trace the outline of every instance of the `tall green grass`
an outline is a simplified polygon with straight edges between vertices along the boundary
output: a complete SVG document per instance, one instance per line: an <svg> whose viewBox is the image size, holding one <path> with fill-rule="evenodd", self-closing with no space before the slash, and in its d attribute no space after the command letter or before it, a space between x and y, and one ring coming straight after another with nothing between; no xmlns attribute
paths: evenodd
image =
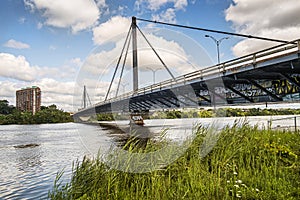
<svg viewBox="0 0 300 200"><path fill-rule="evenodd" d="M168 166L162 169L147 173L140 174L134 173L128 173L108 168L107 166L98 159L91 160L86 158L82 161L74 164L72 180L66 185L59 185L61 173L55 182L54 188L49 194L50 199L172 199L300 199L300 134L286 131L261 130L256 127L252 127L246 124L240 125L237 123L232 127L224 128L220 134L217 144L209 154L202 158L199 154L205 135L208 134L208 130L204 128L199 128L197 135L189 149L175 162ZM148 142L146 146L143 146L143 151L153 150L155 144ZM131 149L142 148L133 146Z"/></svg>

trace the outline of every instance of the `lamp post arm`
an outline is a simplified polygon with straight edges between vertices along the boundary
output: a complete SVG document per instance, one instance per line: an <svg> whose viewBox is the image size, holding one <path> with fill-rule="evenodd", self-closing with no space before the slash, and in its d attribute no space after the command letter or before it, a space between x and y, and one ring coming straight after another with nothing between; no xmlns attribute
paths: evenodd
<svg viewBox="0 0 300 200"><path fill-rule="evenodd" d="M161 70L161 68L154 69L147 67L146 68L152 71L153 75L153 84L155 84L155 73L159 70Z"/></svg>
<svg viewBox="0 0 300 200"><path fill-rule="evenodd" d="M217 44L218 44L218 40L212 36L208 35L205 35L205 37L209 37L210 38Z"/></svg>
<svg viewBox="0 0 300 200"><path fill-rule="evenodd" d="M209 35L205 35L205 37L209 37L210 38L216 43L217 49L217 54L218 64L220 64L220 54L219 47L221 42L226 39L228 39L231 37L224 37L218 40L212 36Z"/></svg>
<svg viewBox="0 0 300 200"><path fill-rule="evenodd" d="M230 37L224 37L219 40L218 41L219 45L223 40L227 39L230 39Z"/></svg>

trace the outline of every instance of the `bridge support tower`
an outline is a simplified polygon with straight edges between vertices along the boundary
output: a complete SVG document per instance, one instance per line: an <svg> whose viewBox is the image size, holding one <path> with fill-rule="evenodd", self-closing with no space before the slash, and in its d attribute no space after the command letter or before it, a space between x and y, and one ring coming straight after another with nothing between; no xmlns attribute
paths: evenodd
<svg viewBox="0 0 300 200"><path fill-rule="evenodd" d="M135 93L138 89L138 66L137 49L137 34L136 30L137 28L136 21L136 17L132 17L132 40L133 58L133 90Z"/></svg>

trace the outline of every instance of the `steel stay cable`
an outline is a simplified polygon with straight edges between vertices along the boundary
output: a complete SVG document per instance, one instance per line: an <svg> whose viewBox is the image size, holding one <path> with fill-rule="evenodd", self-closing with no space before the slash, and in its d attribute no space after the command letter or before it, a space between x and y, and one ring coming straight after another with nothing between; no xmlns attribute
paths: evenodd
<svg viewBox="0 0 300 200"><path fill-rule="evenodd" d="M118 60L117 65L116 67L111 81L106 95L105 100L106 101L111 89L112 84L114 79L120 63L124 50L128 40L129 35L131 31L131 27L132 29L131 25L127 34L126 39L121 52L120 56Z"/></svg>
<svg viewBox="0 0 300 200"><path fill-rule="evenodd" d="M151 44L143 33L138 26L137 27L139 31L142 35L148 44L154 52L162 64L166 69L172 78L175 80L175 77L174 76L168 68L164 62L158 54L157 52Z"/></svg>
<svg viewBox="0 0 300 200"><path fill-rule="evenodd" d="M117 97L119 90L120 85L123 73L126 62L127 57L130 44L131 40L131 37L130 37L128 42L126 51L125 56L123 61L123 65L121 71L119 80L117 89L116 96Z"/></svg>
<svg viewBox="0 0 300 200"><path fill-rule="evenodd" d="M230 32L216 30L210 29L201 28L197 27L182 25L169 23L157 21L149 20L140 18L136 18L136 20L138 20L146 22L154 23L171 26L183 28L197 30L209 32L218 33L223 34L236 36L250 38L263 40L275 42L282 43L291 43L288 41L282 40L270 38L263 37L250 35L234 33Z"/></svg>

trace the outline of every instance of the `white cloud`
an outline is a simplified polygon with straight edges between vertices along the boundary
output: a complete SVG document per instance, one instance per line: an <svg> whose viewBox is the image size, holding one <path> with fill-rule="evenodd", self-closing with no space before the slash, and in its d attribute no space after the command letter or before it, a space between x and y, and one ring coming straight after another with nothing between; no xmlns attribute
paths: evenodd
<svg viewBox="0 0 300 200"><path fill-rule="evenodd" d="M95 74L98 76L100 76L103 74L107 74L109 71L109 66L111 66L113 61L116 61L117 57L118 49L116 48L112 49L114 50L108 51L104 51L97 53L93 53L87 57L83 65L83 70L88 73Z"/></svg>
<svg viewBox="0 0 300 200"><path fill-rule="evenodd" d="M227 10L225 10L226 20L233 22L233 27L236 31L240 33L285 40L292 40L300 38L300 20L299 22L300 14L300 0L287 0L283 1L273 0L264 0L266 1L254 0L249 1L247 0L234 0L234 4L233 2ZM247 39L242 41L233 47L233 52L236 56L240 56L246 53L250 53L277 44L275 43L266 42L260 41Z"/></svg>
<svg viewBox="0 0 300 200"><path fill-rule="evenodd" d="M74 82L64 82L55 80L53 79L45 78L40 80L32 82L29 84L24 82L18 83L12 82L7 80L5 81L0 81L0 90L1 98L3 99L7 99L9 102L9 104L15 105L16 99L15 95L17 90L20 90L21 88L30 87L34 85L39 87L40 89L41 87L42 95L42 103L40 103L44 106L48 106L54 104L58 106L58 107L67 111L73 111L73 102L74 86Z"/></svg>
<svg viewBox="0 0 300 200"><path fill-rule="evenodd" d="M262 40L256 41L249 39L247 39L242 41L235 45L232 49L235 55L240 56L255 52L263 49L277 45L278 43L263 41ZM264 36L267 37L273 37L285 40L293 40L298 38L299 40L300 36L300 27L288 27L290 28L282 29L266 29L260 33Z"/></svg>
<svg viewBox="0 0 300 200"><path fill-rule="evenodd" d="M5 53L0 53L0 76L1 76L18 80L27 81L33 81L35 78L35 76L37 69L36 67L33 67L29 64L24 56L15 56L11 54Z"/></svg>
<svg viewBox="0 0 300 200"><path fill-rule="evenodd" d="M119 6L117 11L119 12L117 13L123 13L124 11L127 7L128 6Z"/></svg>
<svg viewBox="0 0 300 200"><path fill-rule="evenodd" d="M88 73L97 74L106 74L110 71L109 67L113 67L112 64L115 64L121 52L127 32L130 26L131 20L128 18L117 16L112 18L106 22L93 29L94 36L93 39L95 44L99 44L97 51L88 56L84 63L83 67ZM182 47L177 43L173 41L169 41L161 37L156 36L152 34L146 34L147 38L154 47L155 49L159 49L158 51L161 55L167 65L174 66L182 73L190 70L190 68L183 68L182 62L178 62L184 58L187 59L188 55L187 55ZM144 66L149 65L162 65L158 59L151 49L142 36L138 32L138 41L139 55L139 63ZM132 60L131 56L127 56L127 65L131 65ZM109 41L114 45L109 49L105 46Z"/></svg>
<svg viewBox="0 0 300 200"><path fill-rule="evenodd" d="M90 80L99 81L110 81L111 78L121 52L120 52L124 44L124 38L127 34L123 32L123 37L120 37L118 41L114 41L113 45L110 45L110 48L107 48L106 44L101 45L91 54L87 57L80 71L80 76L86 77ZM194 71L198 65L194 63L189 63L191 59L182 46L178 43L172 40L168 40L161 36L151 34L151 29L149 33L143 32L161 58L175 76ZM142 36L138 32L138 55L139 71L149 71L149 68L161 68L160 74L167 74L163 77L168 80L170 77L159 59ZM129 48L129 53L127 57L124 74L127 73L131 74L132 62L131 48ZM119 66L119 73L123 63L124 55ZM86 84L86 80L80 80L81 85ZM128 81L132 79L131 77L127 77ZM167 36L169 32L163 32ZM120 74L116 74L117 80ZM158 79L157 79L157 81L163 81ZM97 85L93 83L92 85Z"/></svg>
<svg viewBox="0 0 300 200"><path fill-rule="evenodd" d="M117 40L110 40L108 34L106 39L103 35L100 40L99 37L97 41L100 45L85 60L78 74L77 82L78 86L76 97L76 101L79 102L82 97L82 91L83 85L86 85L91 99L94 103L104 99L106 93L123 46L127 32L122 31L128 30L128 28L130 21L126 19L127 24L126 29L120 30L124 33L119 37L113 38ZM190 64L189 62L193 62L188 54L180 44L173 40L164 38L174 34L169 31L165 32L163 31L156 34L157 29L152 29L150 30L143 30L144 33L162 59L175 76L194 71L198 65L194 63ZM160 69L156 75L156 82L172 78L170 76L156 55L139 32L138 33L137 37L138 39L138 55L140 88L141 87L152 84L152 73L148 68L156 69ZM123 83L130 83L126 87L127 92L128 91L132 90L132 55L131 44L126 61L122 79ZM119 79L121 68L123 64L123 57L120 63L118 72L112 86L113 95L114 95L117 87L117 83ZM116 21L110 20L102 26L103 30L110 29L116 26ZM123 88L122 86L119 93L123 93ZM181 40L188 43L185 38ZM180 35L176 35L179 41ZM201 52L198 56L202 58Z"/></svg>
<svg viewBox="0 0 300 200"><path fill-rule="evenodd" d="M0 89L1 97L2 99L6 99L8 100L10 104L15 105L15 95L16 91L22 89L20 88L30 87L34 85L40 87L42 92L42 105L47 106L54 104L56 104L58 107L68 111L73 111L73 102L74 86L74 82L65 82L59 81L49 78L45 78L38 81L31 82L30 84L28 83L23 82L17 83L10 81L6 80L4 81L0 81Z"/></svg>
<svg viewBox="0 0 300 200"><path fill-rule="evenodd" d="M22 42L17 41L13 39L11 39L7 41L4 45L6 47L18 49L26 49L30 48L30 45L27 44Z"/></svg>
<svg viewBox="0 0 300 200"><path fill-rule="evenodd" d="M16 90L20 89L19 85L16 83L5 80L3 81L0 80L0 93L1 95L0 100L4 100L4 99L9 101L9 105L15 105L16 97L15 99Z"/></svg>
<svg viewBox="0 0 300 200"><path fill-rule="evenodd" d="M137 10L140 14L141 15L144 13L151 13L152 19L153 20L161 21L165 21L171 23L176 23L176 12L181 10L185 10L185 9L188 5L188 1L186 0L136 0L135 5L135 10Z"/></svg>
<svg viewBox="0 0 300 200"><path fill-rule="evenodd" d="M30 0L24 0L25 9L26 7L29 11L30 9L30 11L32 14L35 10L35 6L34 1Z"/></svg>
<svg viewBox="0 0 300 200"><path fill-rule="evenodd" d="M34 82L34 84L39 86L43 91L43 93L52 94L56 95L56 97L59 97L65 95L73 95L74 93L74 81L64 82L50 78L44 78L40 80ZM60 98L55 98L58 99Z"/></svg>
<svg viewBox="0 0 300 200"><path fill-rule="evenodd" d="M12 54L6 53L0 53L0 93L2 99L7 99L11 104L15 105L15 92L21 88L30 87L34 85L40 87L42 91L42 105L49 106L47 105L55 104L59 107L69 111L73 111L73 100L74 92L75 78L80 66L81 66L82 62L80 58L74 58L66 61L63 65L56 67L35 66L30 64L24 56L20 55L16 56Z"/></svg>
<svg viewBox="0 0 300 200"><path fill-rule="evenodd" d="M185 8L188 4L187 0L176 0L174 3L174 5L175 9L180 10L181 9L185 9Z"/></svg>
<svg viewBox="0 0 300 200"><path fill-rule="evenodd" d="M101 24L93 29L93 40L95 44L102 44L108 41L117 39L115 37L125 32L128 32L131 22L132 21L128 18L123 17L119 16L115 16L106 22Z"/></svg>
<svg viewBox="0 0 300 200"><path fill-rule="evenodd" d="M138 0L135 2L135 6L137 10L140 10L146 8L151 10L152 11L156 11L160 9L162 7L169 3L172 3L174 8L177 10L184 9L188 4L187 0Z"/></svg>
<svg viewBox="0 0 300 200"><path fill-rule="evenodd" d="M184 48L178 43L172 40L169 40L161 36L156 35L151 33L151 30L150 33L144 33L146 37L157 52L158 54L171 71L176 74L179 75L193 71L194 69L189 65L187 63L189 57ZM140 36L138 39L138 48L140 49L138 53L139 57L140 69L142 70L146 70L147 66L161 66L161 68L164 68L161 62L158 58L145 40ZM132 63L131 57L129 58L130 64Z"/></svg>
<svg viewBox="0 0 300 200"><path fill-rule="evenodd" d="M41 29L43 27L43 23L39 22L38 21L37 28L37 29Z"/></svg>
<svg viewBox="0 0 300 200"><path fill-rule="evenodd" d="M0 89L1 99L13 99L15 97L15 93L18 88L19 88L17 84L17 83L12 82L8 81L0 81L0 87L1 85ZM14 102L9 101L12 103Z"/></svg>
<svg viewBox="0 0 300 200"><path fill-rule="evenodd" d="M20 24L24 24L26 20L26 18L24 17L20 17L18 21Z"/></svg>
<svg viewBox="0 0 300 200"><path fill-rule="evenodd" d="M152 20L157 21L161 21L169 23L176 23L176 16L175 9L171 8L170 8L166 10L161 12L160 14L156 15L152 15Z"/></svg>
<svg viewBox="0 0 300 200"><path fill-rule="evenodd" d="M49 48L49 50L54 51L57 49L54 45L50 45Z"/></svg>
<svg viewBox="0 0 300 200"><path fill-rule="evenodd" d="M65 1L58 0L54 0L50 1L46 0L24 0L25 5L33 12L37 11L41 12L45 20L44 24L55 27L64 28L71 28L72 32L75 33L92 27L96 24L98 19L100 16L100 9L96 6L105 6L105 0L97 1L97 5L93 0L63 0Z"/></svg>
<svg viewBox="0 0 300 200"><path fill-rule="evenodd" d="M69 61L70 63L75 65L76 66L81 66L83 62L82 62L80 58L74 58Z"/></svg>
<svg viewBox="0 0 300 200"><path fill-rule="evenodd" d="M110 9L106 2L106 0L95 0L95 2L100 11L100 12L102 16L108 15L112 14L110 12Z"/></svg>
<svg viewBox="0 0 300 200"><path fill-rule="evenodd" d="M99 8L106 8L107 7L106 0L95 0L96 3Z"/></svg>
<svg viewBox="0 0 300 200"><path fill-rule="evenodd" d="M57 80L62 79L66 80L67 79L74 79L75 74L77 73L78 67L78 63L74 64L72 61L62 66L54 68L47 67L33 66L27 61L25 57L21 55L17 56L7 53L0 53L0 76L17 80L22 81L30 82L47 77L50 77Z"/></svg>

